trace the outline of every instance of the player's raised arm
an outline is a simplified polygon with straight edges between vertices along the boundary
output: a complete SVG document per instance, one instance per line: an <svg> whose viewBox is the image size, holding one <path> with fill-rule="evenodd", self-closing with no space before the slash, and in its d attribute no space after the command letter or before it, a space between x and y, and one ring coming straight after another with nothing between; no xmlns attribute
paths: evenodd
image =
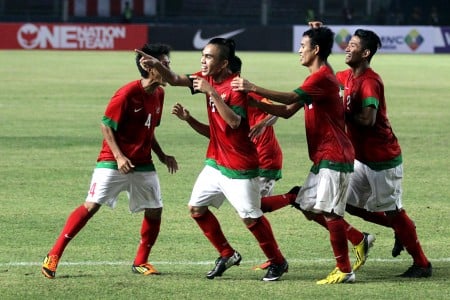
<svg viewBox="0 0 450 300"><path fill-rule="evenodd" d="M292 104L301 101L300 97L296 93L291 91L287 92L276 91L274 90L266 89L251 82L244 78L240 77L236 77L231 81L231 86L234 91L239 91L248 93L249 92L253 92L263 97L273 100L273 101L285 104Z"/></svg>
<svg viewBox="0 0 450 300"><path fill-rule="evenodd" d="M179 75L172 71L169 66L164 64L156 58L150 55L149 55L138 49L133 50L141 56L140 63L143 68L147 70L155 68L168 83L173 86L186 86L191 87L191 80L185 75Z"/></svg>

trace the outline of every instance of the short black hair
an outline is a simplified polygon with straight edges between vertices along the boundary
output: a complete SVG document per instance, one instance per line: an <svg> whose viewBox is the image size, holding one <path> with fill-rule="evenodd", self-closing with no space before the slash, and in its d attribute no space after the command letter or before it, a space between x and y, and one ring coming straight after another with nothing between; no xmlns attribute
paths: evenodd
<svg viewBox="0 0 450 300"><path fill-rule="evenodd" d="M235 56L235 51L236 45L234 40L232 39L218 38L213 38L207 43L210 44L217 45L219 48L220 52L220 56L222 60L230 60L234 58Z"/></svg>
<svg viewBox="0 0 450 300"><path fill-rule="evenodd" d="M242 66L242 62L240 58L239 57L235 55L232 59L229 60L229 69L230 69L232 73L240 73L241 71Z"/></svg>
<svg viewBox="0 0 450 300"><path fill-rule="evenodd" d="M322 60L326 60L331 53L334 41L334 34L332 30L325 26L323 26L316 28L312 28L304 32L302 36L308 36L310 39L311 47L319 46L319 56Z"/></svg>
<svg viewBox="0 0 450 300"><path fill-rule="evenodd" d="M360 43L363 51L364 50L368 49L370 52L370 56L369 54L368 59L369 63L371 59L378 49L382 47L382 45L381 41L379 37L375 32L368 30L361 29L357 29L354 34L354 36L356 36L360 39Z"/></svg>
<svg viewBox="0 0 450 300"><path fill-rule="evenodd" d="M145 53L150 55L158 59L163 55L171 56L170 55L171 48L169 45L160 43L146 43L140 50ZM138 69L140 73L143 78L147 78L149 74L140 64L140 60L142 56L141 54L137 53L136 56L136 64Z"/></svg>

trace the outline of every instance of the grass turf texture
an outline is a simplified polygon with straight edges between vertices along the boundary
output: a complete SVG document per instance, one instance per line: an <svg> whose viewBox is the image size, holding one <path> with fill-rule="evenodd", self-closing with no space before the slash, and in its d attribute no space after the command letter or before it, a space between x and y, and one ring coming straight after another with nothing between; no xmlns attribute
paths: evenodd
<svg viewBox="0 0 450 300"><path fill-rule="evenodd" d="M280 246L290 263L290 271L278 283L266 283L258 281L265 273L251 270L252 265L266 260L256 242L228 203L216 213L230 242L243 256L242 264L227 271L222 278L207 280L204 275L212 266L217 254L189 216L186 205L195 179L202 167L207 141L169 113L174 102L184 103L192 114L202 120L206 119L203 95L191 96L186 88L167 87L164 117L156 135L164 150L177 158L181 169L173 176L157 161L165 205L160 236L149 259L164 275L145 277L131 274L131 264L137 248L142 214L132 215L128 212L128 204L123 193L116 209L102 208L67 248L59 266L55 280L47 280L39 273L42 259L54 242L70 212L84 201L90 178L101 143L100 122L105 107L113 92L125 83L138 78L133 52L1 51L0 110L2 132L0 136L0 294L2 299L73 299L119 299L123 298L186 299L295 299L310 298L393 299L444 299L449 295L450 257L447 247L450 243L449 168L448 164L450 115L448 95L450 60L448 55L376 55L371 65L384 79L390 119L402 146L404 159L404 201L406 209L415 222L422 245L434 267L433 278L419 280L408 280L395 277L410 267L412 260L404 251L399 258L392 259L393 231L349 216L347 220L361 230L375 234L378 238L366 264L356 275L357 283L350 285L317 286L315 281L324 277L334 268L334 262L326 231L316 224L307 221L295 209L287 208L268 215ZM265 87L286 91L296 88L308 74L295 53L270 53L240 52L243 63L243 76ZM302 111L291 119L278 121L276 131L284 152L284 178L277 183L275 193L283 193L295 185L303 183L311 164L307 156ZM180 74L199 70L200 52L176 52L172 53L172 68ZM344 54L334 54L329 58L335 70L345 69Z"/></svg>

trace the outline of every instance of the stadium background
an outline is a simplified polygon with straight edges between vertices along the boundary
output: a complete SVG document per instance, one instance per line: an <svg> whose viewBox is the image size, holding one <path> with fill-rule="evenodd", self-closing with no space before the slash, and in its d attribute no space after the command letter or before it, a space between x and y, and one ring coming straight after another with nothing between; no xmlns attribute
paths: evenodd
<svg viewBox="0 0 450 300"><path fill-rule="evenodd" d="M426 1L414 0L306 0L299 1L289 0L173 0L39 0L0 0L0 21L13 22L120 22L123 9L127 1L132 7L134 12L132 22L137 23L143 23L155 25L164 24L214 24L253 25L274 26L281 25L304 24L308 16L308 12L313 12L315 17L329 24L362 24L385 25L449 25L450 19L450 2L446 0L430 0ZM439 16L438 24L429 17L434 6ZM352 19L345 18L343 12L345 8L350 9Z"/></svg>
<svg viewBox="0 0 450 300"><path fill-rule="evenodd" d="M332 27L336 35L334 52L340 52L357 26L373 27L381 37L384 45L380 52L397 53L450 53L450 18L450 5L448 0L411 1L391 0L305 0L301 1L283 0L130 0L0 0L0 32L3 38L0 42L0 49L117 50L128 50L147 42L163 42L171 45L174 50L200 50L209 38L226 34L236 40L239 51L297 51L299 35L306 29L307 20L317 19ZM133 13L131 19L125 22L123 14L127 2L131 6Z"/></svg>

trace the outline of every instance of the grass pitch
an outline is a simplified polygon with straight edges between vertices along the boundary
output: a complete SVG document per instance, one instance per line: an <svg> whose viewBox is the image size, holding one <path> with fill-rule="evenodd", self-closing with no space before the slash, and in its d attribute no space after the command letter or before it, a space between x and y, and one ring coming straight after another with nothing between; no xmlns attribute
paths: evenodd
<svg viewBox="0 0 450 300"><path fill-rule="evenodd" d="M138 276L131 273L131 265L137 246L142 215L129 214L126 196L122 196L116 209L103 208L68 246L59 266L55 280L49 280L40 275L40 266L43 258L57 237L69 213L84 201L90 178L101 143L100 122L105 107L114 91L125 83L138 78L133 52L1 51L2 65L0 72L0 120L2 131L0 138L0 293L2 299L144 299L328 299L446 299L449 294L450 259L449 150L450 109L448 72L450 65L449 55L375 55L372 66L384 79L390 119L403 149L405 178L403 187L405 207L415 222L423 248L434 266L434 277L421 280L407 280L396 277L413 263L405 251L395 260L390 254L393 243L393 231L348 216L348 221L360 229L375 234L378 238L366 264L356 275L357 282L351 285L317 286L315 281L327 275L335 267L327 233L318 225L307 221L295 209L287 208L268 215L280 246L290 263L290 269L280 282L266 283L258 281L265 273L251 270L252 265L265 260L254 239L228 204L216 212L231 243L243 256L242 264L227 271L222 278L207 280L204 275L212 266L217 255L190 217L186 206L194 180L203 165L207 142L169 112L174 102L181 102L199 119L206 120L203 95L191 96L186 88L167 87L164 117L155 134L164 150L177 158L181 170L172 176L156 161L165 203L161 233L149 259L164 275L151 277ZM281 90L292 90L300 84L308 74L295 53L274 53L240 52L243 63L243 76L265 87ZM275 192L282 193L303 182L311 163L307 157L302 111L291 119L278 121L276 131L284 153L284 176L277 184ZM172 68L180 74L199 70L200 52L172 52ZM345 69L344 55L335 54L329 59L335 70Z"/></svg>

